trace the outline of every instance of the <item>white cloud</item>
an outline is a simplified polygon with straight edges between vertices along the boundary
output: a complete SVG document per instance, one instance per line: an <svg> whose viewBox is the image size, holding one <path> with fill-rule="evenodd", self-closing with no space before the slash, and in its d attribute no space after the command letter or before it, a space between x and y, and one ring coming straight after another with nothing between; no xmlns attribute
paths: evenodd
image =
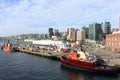
<svg viewBox="0 0 120 80"><path fill-rule="evenodd" d="M35 32L37 31L40 32L42 26L42 30L44 27L44 32L45 32L49 31L47 30L49 26L56 26L60 27L61 31L63 27L61 26L72 26L76 25L81 26L85 25L87 26L92 23L97 22L101 23L103 21L110 21L113 26L117 26L118 24L118 16L120 13L120 4L119 6L120 1L118 0L90 0L92 1L86 0L19 0L15 2L14 0L1 0L0 3L0 30L2 29L0 36L5 35L12 35L24 33ZM3 32L9 32L8 34ZM16 30L19 29L19 31ZM4 25L4 29L3 27ZM8 30L5 30L6 29Z"/></svg>

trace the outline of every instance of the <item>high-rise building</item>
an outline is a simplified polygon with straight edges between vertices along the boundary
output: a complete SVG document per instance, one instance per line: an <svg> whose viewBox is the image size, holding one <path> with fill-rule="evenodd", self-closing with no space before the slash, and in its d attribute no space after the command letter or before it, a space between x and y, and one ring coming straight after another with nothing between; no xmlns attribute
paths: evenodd
<svg viewBox="0 0 120 80"><path fill-rule="evenodd" d="M89 39L94 41L98 41L102 40L102 35L101 24L97 23L92 23L94 24L90 24L89 27Z"/></svg>
<svg viewBox="0 0 120 80"><path fill-rule="evenodd" d="M76 34L77 30L73 30L71 34L72 34L70 40L71 42L75 42L76 40Z"/></svg>
<svg viewBox="0 0 120 80"><path fill-rule="evenodd" d="M111 32L111 26L110 22L102 22L101 25L102 30L103 34L103 38L105 39L105 35L108 34L112 33Z"/></svg>
<svg viewBox="0 0 120 80"><path fill-rule="evenodd" d="M77 31L76 39L77 41L81 41L85 40L86 36L85 31L83 30L79 30L81 31Z"/></svg>
<svg viewBox="0 0 120 80"><path fill-rule="evenodd" d="M59 37L60 34L58 29L54 29L54 36Z"/></svg>
<svg viewBox="0 0 120 80"><path fill-rule="evenodd" d="M70 42L75 42L76 40L76 32L78 31L73 28L68 28L67 33L67 40L72 41Z"/></svg>
<svg viewBox="0 0 120 80"><path fill-rule="evenodd" d="M54 28L49 28L48 35L49 33L49 38L52 38L53 34L54 36L53 29Z"/></svg>
<svg viewBox="0 0 120 80"><path fill-rule="evenodd" d="M103 34L107 34L111 33L111 26L110 22L102 22L101 25L103 33Z"/></svg>
<svg viewBox="0 0 120 80"><path fill-rule="evenodd" d="M80 29L83 30L85 31L85 38L88 39L89 29L90 28L84 26Z"/></svg>
<svg viewBox="0 0 120 80"><path fill-rule="evenodd" d="M72 35L72 33L74 30L74 28L68 28L67 31L67 40L70 40Z"/></svg>

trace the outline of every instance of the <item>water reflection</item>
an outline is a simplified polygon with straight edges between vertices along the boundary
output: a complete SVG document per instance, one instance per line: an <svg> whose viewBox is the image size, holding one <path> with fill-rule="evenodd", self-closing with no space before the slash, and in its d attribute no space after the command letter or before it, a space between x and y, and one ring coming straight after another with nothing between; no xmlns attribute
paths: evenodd
<svg viewBox="0 0 120 80"><path fill-rule="evenodd" d="M10 52L8 51L4 51L5 56L8 57L10 56Z"/></svg>
<svg viewBox="0 0 120 80"><path fill-rule="evenodd" d="M5 65L9 64L11 57L10 53L11 54L9 51L4 51L3 54L4 58L3 56L3 64L7 64Z"/></svg>
<svg viewBox="0 0 120 80"><path fill-rule="evenodd" d="M87 73L75 71L68 69L61 68L62 71L68 73L68 80L120 80L118 76L116 76L118 75L112 76L106 75L108 76L104 75L100 75L89 73Z"/></svg>
<svg viewBox="0 0 120 80"><path fill-rule="evenodd" d="M83 74L80 74L76 72L72 71L68 71L68 80L85 80L85 78Z"/></svg>

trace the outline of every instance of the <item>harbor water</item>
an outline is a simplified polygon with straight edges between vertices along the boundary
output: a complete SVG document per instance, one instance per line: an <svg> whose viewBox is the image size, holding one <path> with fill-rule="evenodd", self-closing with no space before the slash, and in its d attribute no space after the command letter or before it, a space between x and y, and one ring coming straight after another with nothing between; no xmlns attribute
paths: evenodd
<svg viewBox="0 0 120 80"><path fill-rule="evenodd" d="M4 52L1 49L0 52L0 80L120 80L119 76L107 76L97 75L90 73L92 74L83 74L82 72L78 72L70 70L64 69L62 68L59 61L52 60L47 58L42 57L28 54L19 52L8 53Z"/></svg>

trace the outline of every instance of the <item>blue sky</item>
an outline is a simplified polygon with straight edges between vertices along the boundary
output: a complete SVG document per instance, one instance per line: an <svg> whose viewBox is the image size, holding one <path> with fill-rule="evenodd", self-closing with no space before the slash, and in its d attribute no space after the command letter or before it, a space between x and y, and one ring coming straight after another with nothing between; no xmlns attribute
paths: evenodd
<svg viewBox="0 0 120 80"><path fill-rule="evenodd" d="M120 0L0 0L0 36L9 36L22 34L29 33L47 33L49 27L52 27L56 29L59 29L60 33L62 31L67 31L67 30L68 27L72 27L76 28L81 29L81 26L87 26L92 23L96 22L100 23L103 21L107 21L111 22L112 27L118 27L118 16L120 13Z"/></svg>

